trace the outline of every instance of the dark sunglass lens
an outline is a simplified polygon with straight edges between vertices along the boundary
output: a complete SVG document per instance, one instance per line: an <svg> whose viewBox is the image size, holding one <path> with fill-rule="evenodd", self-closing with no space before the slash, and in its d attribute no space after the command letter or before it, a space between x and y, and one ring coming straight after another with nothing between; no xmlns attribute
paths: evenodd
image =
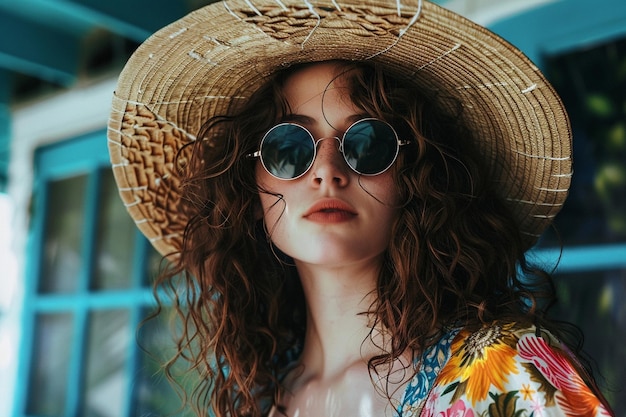
<svg viewBox="0 0 626 417"><path fill-rule="evenodd" d="M290 179L295 178L303 174L310 166L314 157L314 143L308 131L298 125L290 124L279 124L266 133L262 141L261 148L261 160L266 169L273 175L279 178L286 179Z"/></svg>
<svg viewBox="0 0 626 417"><path fill-rule="evenodd" d="M357 172L367 175L373 175L378 174L386 170L393 162L397 154L398 148L397 136L391 126L384 122L377 120L371 120L367 119L358 122L349 128L346 132L343 144L345 157L348 164Z"/></svg>

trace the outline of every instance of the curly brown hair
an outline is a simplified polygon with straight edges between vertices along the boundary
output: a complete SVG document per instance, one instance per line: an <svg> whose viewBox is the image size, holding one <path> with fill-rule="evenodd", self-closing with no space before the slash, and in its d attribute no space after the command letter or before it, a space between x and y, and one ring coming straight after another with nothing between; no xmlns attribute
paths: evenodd
<svg viewBox="0 0 626 417"><path fill-rule="evenodd" d="M518 226L490 180L491 174L463 121L463 106L433 91L416 90L408 80L396 79L375 65L342 63L353 103L367 114L391 123L403 139L409 138L412 144L403 148L393 170L402 203L378 280L376 301L367 312L392 335L390 347L369 361L370 372L382 369L408 349L416 354L434 344L447 327L489 322L500 317L546 324L542 316L555 297L550 275L527 264L524 253L526 249ZM182 331L177 340L178 352L168 366L182 358L200 375L200 381L188 398L198 416L207 416L209 406L216 417L265 415L280 393L282 377L290 370L304 340L306 303L296 271L289 259L272 246L262 226L259 191L255 179L255 160L245 157L257 150L261 136L289 110L281 89L292 68L272 76L234 116L217 116L207 121L193 144L184 151L191 155L182 193L190 215L178 261L159 278L154 288L171 290Z"/></svg>

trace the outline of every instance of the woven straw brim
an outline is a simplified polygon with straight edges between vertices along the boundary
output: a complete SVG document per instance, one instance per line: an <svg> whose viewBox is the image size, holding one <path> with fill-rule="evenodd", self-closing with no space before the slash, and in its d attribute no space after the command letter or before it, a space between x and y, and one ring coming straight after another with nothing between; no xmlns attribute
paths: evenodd
<svg viewBox="0 0 626 417"><path fill-rule="evenodd" d="M571 179L571 133L566 113L560 100L542 74L520 51L489 31L439 6L426 2L422 6L414 0L401 6L385 1L311 2L260 0L218 2L198 10L164 28L145 41L131 58L121 74L114 98L108 133L111 158L121 197L138 226L159 252L166 255L179 250L187 218L179 194L179 167L175 166L175 155L184 143L193 140L201 125L213 115L233 113L275 70L299 63L338 59L375 61L397 76L413 79L416 86L439 90L463 102L470 130L476 132L482 154L492 168L492 178L516 217L530 247L549 224L564 202Z"/></svg>

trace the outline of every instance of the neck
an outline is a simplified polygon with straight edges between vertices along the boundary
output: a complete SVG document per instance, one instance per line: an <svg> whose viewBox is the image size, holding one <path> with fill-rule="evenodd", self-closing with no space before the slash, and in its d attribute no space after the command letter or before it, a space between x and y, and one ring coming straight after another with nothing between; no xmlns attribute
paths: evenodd
<svg viewBox="0 0 626 417"><path fill-rule="evenodd" d="M364 362L381 350L375 346L381 342L380 333L372 329L372 318L367 314L376 298L375 288L380 268L379 263L337 268L331 268L306 265L297 265L307 303L307 329L302 357L302 362L305 366L305 373L311 377L320 379L331 378L353 363Z"/></svg>

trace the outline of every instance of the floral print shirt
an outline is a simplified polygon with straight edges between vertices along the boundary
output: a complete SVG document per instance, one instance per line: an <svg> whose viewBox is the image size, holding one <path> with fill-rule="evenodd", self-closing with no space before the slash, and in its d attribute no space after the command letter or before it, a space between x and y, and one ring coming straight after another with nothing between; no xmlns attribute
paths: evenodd
<svg viewBox="0 0 626 417"><path fill-rule="evenodd" d="M497 322L473 332L465 329L450 332L422 356L419 371L409 384L397 412L399 417L495 417L610 416L609 412L587 386L573 365L573 357L566 348L545 331L539 331L536 327L512 323Z"/></svg>

